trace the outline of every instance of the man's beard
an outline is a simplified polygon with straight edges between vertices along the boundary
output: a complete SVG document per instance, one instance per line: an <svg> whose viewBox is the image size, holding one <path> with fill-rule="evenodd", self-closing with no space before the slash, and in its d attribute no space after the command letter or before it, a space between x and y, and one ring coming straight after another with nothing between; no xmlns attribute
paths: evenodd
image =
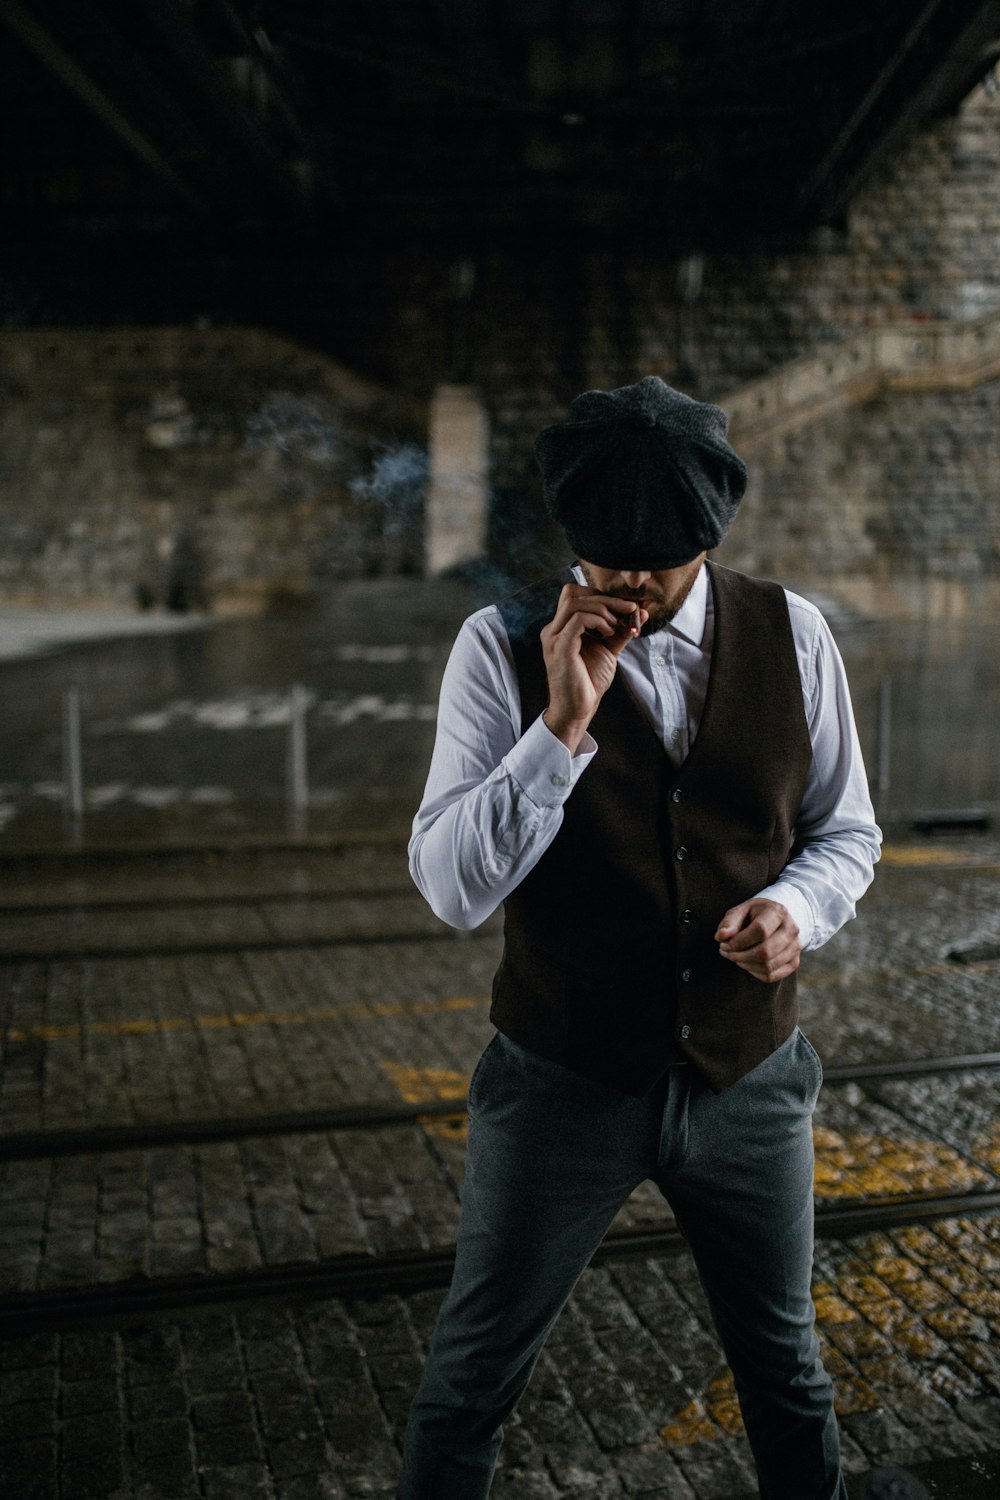
<svg viewBox="0 0 1000 1500"><path fill-rule="evenodd" d="M640 635L644 637L652 635L663 629L671 622L687 600L698 574L667 599L661 594L642 596L642 603L649 613L649 617L641 629ZM615 597L637 602L636 597L626 592L616 590Z"/></svg>
<svg viewBox="0 0 1000 1500"><path fill-rule="evenodd" d="M695 569L690 579L668 598L658 589L651 593L647 590L634 592L623 589L612 589L598 590L609 596L619 598L635 604L641 603L650 616L639 632L642 637L651 635L665 628L682 608L700 572L700 568ZM581 563L581 568L590 587L597 587L589 568Z"/></svg>

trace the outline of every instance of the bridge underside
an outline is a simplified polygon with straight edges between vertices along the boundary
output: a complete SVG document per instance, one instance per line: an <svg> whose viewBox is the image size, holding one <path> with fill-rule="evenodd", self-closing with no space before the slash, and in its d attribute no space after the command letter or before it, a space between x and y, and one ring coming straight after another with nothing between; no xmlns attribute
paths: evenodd
<svg viewBox="0 0 1000 1500"><path fill-rule="evenodd" d="M911 131L955 106L992 67L1000 48L1000 5L994 0L803 5L796 0L431 0L423 5L362 7L316 0L145 0L128 7L101 0L1 0L5 47L0 65L0 116L19 149L4 157L0 181L22 233L128 231L152 238L204 228L222 236L335 235L336 244L418 238L470 245L504 236L652 240L669 253L739 247L836 220L865 175Z"/></svg>

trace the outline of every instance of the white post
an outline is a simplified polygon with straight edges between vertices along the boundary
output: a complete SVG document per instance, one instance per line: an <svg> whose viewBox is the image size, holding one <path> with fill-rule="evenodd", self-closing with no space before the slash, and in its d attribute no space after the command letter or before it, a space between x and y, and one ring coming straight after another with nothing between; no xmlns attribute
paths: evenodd
<svg viewBox="0 0 1000 1500"><path fill-rule="evenodd" d="M306 722L307 696L305 688L299 684L294 684L289 692L289 723L287 745L287 774L286 783L289 808L296 831L301 832L301 827L309 800L307 755L307 731Z"/></svg>
<svg viewBox="0 0 1000 1500"><path fill-rule="evenodd" d="M892 682L890 676L884 676L879 680L877 708L876 763L876 802L879 812L884 812L890 788L891 746L891 721L892 717L891 696Z"/></svg>
<svg viewBox="0 0 1000 1500"><path fill-rule="evenodd" d="M473 387L462 385L440 385L433 395L430 413L430 464L425 533L426 572L431 576L483 555L486 549L489 506L489 431L486 413Z"/></svg>
<svg viewBox="0 0 1000 1500"><path fill-rule="evenodd" d="M63 760L64 812L67 820L78 833L84 810L80 694L78 687L74 686L65 690L63 696Z"/></svg>

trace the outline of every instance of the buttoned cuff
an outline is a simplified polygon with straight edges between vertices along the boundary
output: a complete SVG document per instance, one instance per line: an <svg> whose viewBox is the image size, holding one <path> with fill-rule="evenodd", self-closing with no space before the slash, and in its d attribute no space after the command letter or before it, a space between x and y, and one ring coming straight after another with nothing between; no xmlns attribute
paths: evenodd
<svg viewBox="0 0 1000 1500"><path fill-rule="evenodd" d="M804 950L810 947L817 925L815 913L808 897L800 888L789 881L784 881L780 879L757 893L759 898L769 899L780 903L786 908L799 930L799 939Z"/></svg>
<svg viewBox="0 0 1000 1500"><path fill-rule="evenodd" d="M532 802L541 807L557 806L564 802L597 751L596 741L586 733L576 754L572 756L566 746L550 730L540 715L504 759L506 769Z"/></svg>

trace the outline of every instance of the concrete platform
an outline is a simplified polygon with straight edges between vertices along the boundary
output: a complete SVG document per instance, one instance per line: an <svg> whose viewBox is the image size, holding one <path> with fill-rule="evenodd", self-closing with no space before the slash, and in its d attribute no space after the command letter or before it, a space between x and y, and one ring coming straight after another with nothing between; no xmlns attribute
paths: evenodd
<svg viewBox="0 0 1000 1500"><path fill-rule="evenodd" d="M0 1383L0 1494L68 1500L391 1497L401 1428L442 1290L332 1297L320 1291L323 1275L449 1251L464 1157L462 1117L412 1117L421 1103L460 1108L469 1074L490 1031L486 999L499 941L495 926L465 938L437 925L408 886L402 845L388 837L292 847L23 856L4 900L0 987L5 1059L0 1087L0 1318L6 1327ZM1000 1174L997 1067L964 1067L922 1075L828 1082L817 1113L817 1203L828 1208L939 1193L968 1195L968 1213L820 1240L814 1289L821 1337L837 1387L850 1475L890 1462L912 1465L934 1497L992 1495L1000 1432L1000 1212L974 1211ZM733 1391L686 1255L634 1252L595 1263L580 1282L509 1435L495 1492L499 1498L733 1500L755 1489ZM944 955L954 941L994 931L1000 847L973 835L892 847L860 919L806 964L803 982L804 1026L829 1067L1000 1050L996 959L960 963ZM661 1229L670 1216L648 1184L624 1209L613 1232ZM310 1128L306 1112L406 1107L411 1119ZM183 1139L200 1121L210 1137Z"/></svg>

